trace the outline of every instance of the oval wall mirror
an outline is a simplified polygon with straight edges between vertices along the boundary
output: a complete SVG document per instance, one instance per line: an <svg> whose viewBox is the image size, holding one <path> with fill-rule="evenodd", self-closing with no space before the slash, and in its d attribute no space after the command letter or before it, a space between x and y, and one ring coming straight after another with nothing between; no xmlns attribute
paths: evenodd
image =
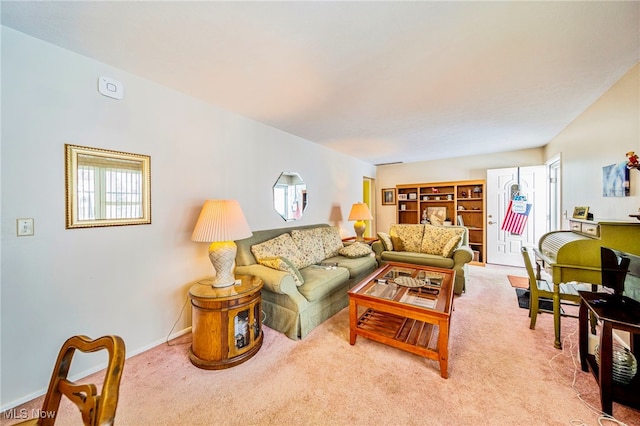
<svg viewBox="0 0 640 426"><path fill-rule="evenodd" d="M274 208L285 221L292 221L301 219L304 211L307 206L307 187L300 175L295 172L282 172L273 187L273 192Z"/></svg>

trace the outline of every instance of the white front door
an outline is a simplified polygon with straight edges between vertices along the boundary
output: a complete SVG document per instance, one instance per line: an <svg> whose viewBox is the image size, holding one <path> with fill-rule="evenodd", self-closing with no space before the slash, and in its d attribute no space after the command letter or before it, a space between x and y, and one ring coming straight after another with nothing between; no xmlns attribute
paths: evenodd
<svg viewBox="0 0 640 426"><path fill-rule="evenodd" d="M487 263L515 266L523 266L522 254L520 250L522 246L537 246L538 239L548 230L547 187L548 189L547 167L543 165L516 168L494 169L487 171L487 226ZM527 202L532 204L525 229L521 235L501 230L501 226L506 214L514 188L519 188L519 194L527 196Z"/></svg>

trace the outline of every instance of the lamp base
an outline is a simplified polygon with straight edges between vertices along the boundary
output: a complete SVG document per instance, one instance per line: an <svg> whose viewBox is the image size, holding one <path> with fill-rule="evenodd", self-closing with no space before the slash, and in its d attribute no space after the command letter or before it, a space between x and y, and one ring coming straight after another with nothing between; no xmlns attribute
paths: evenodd
<svg viewBox="0 0 640 426"><path fill-rule="evenodd" d="M354 229L356 234L356 238L355 241L358 242L364 242L364 238L363 235L365 231L366 227L365 221L361 220L359 220L354 223Z"/></svg>
<svg viewBox="0 0 640 426"><path fill-rule="evenodd" d="M235 282L234 268L235 270L235 260L237 249L235 242L231 241L226 241L222 242L214 242L209 247L209 257L216 273L212 282L212 287L225 287L233 285Z"/></svg>

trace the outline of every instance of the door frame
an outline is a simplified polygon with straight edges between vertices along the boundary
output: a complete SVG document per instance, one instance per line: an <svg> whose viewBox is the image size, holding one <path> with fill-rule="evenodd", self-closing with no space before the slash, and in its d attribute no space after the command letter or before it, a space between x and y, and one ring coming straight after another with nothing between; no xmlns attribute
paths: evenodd
<svg viewBox="0 0 640 426"><path fill-rule="evenodd" d="M486 218L487 238L486 259L487 263L514 266L522 266L522 256L519 249L523 246L535 246L539 237L548 231L548 169L546 165L514 167L487 170L487 213ZM500 229L504 220L511 196L513 186L518 183L532 205L524 231L521 235L508 233Z"/></svg>

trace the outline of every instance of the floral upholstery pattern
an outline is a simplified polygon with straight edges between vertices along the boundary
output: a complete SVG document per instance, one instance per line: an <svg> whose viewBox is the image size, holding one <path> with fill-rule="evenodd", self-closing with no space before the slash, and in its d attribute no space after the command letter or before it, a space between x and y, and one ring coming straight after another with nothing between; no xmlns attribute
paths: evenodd
<svg viewBox="0 0 640 426"><path fill-rule="evenodd" d="M391 238L393 246L396 251L402 251L421 252L421 247L425 226L426 225L410 225L405 224L401 225L392 225L389 234Z"/></svg>
<svg viewBox="0 0 640 426"><path fill-rule="evenodd" d="M316 228L320 231L323 244L325 258L333 257L338 255L338 251L343 248L343 244L338 227L333 226L331 227L326 227Z"/></svg>
<svg viewBox="0 0 640 426"><path fill-rule="evenodd" d="M311 228L313 229L293 230L291 232L291 236L295 244L299 250L299 256L301 260L301 265L297 267L301 268L318 263L325 259L325 251L322 242L322 234L320 228Z"/></svg>
<svg viewBox="0 0 640 426"><path fill-rule="evenodd" d="M377 234L378 238L382 243L386 251L393 251L394 249L393 243L389 234L382 232L378 232Z"/></svg>
<svg viewBox="0 0 640 426"><path fill-rule="evenodd" d="M451 258L453 255L454 251L458 246L462 237L461 235L456 235L451 238L444 246L442 252L442 256L447 258ZM427 235L425 232L425 236Z"/></svg>
<svg viewBox="0 0 640 426"><path fill-rule="evenodd" d="M459 242L464 231L458 228L452 228L427 225L423 225L425 230L421 245L418 251L423 253L435 255L441 255L445 257L452 257L453 251ZM455 243L451 240L457 237ZM451 255L445 256L450 251ZM445 246L447 250L445 253ZM454 247L448 247L452 245Z"/></svg>
<svg viewBox="0 0 640 426"><path fill-rule="evenodd" d="M251 251L259 263L261 259L277 257L284 257L288 259L298 268L302 268L303 260L299 250L292 238L288 233L284 233L274 238L266 241L262 243L251 246Z"/></svg>
<svg viewBox="0 0 640 426"><path fill-rule="evenodd" d="M355 243L348 245L344 247L339 250L339 254L346 257L351 258L357 258L367 256L372 254L373 252L370 246L367 244L359 242L355 242Z"/></svg>
<svg viewBox="0 0 640 426"><path fill-rule="evenodd" d="M281 257L274 257L262 258L259 263L270 268L282 271L287 272L292 275L295 282L297 286L304 284L304 279L300 272L290 260L285 257L279 256Z"/></svg>

